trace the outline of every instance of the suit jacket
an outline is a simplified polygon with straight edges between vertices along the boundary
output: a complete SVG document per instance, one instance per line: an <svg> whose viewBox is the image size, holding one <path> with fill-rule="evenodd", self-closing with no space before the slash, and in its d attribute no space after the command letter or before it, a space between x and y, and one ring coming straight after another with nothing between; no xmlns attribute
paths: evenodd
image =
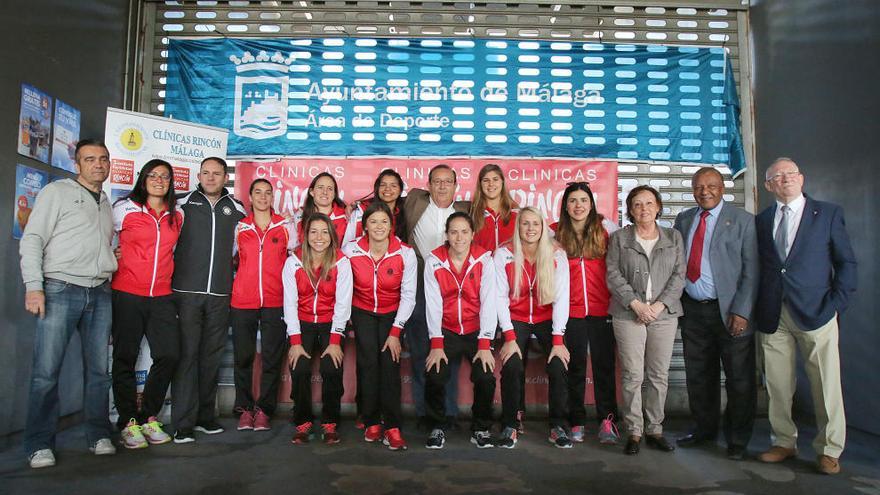
<svg viewBox="0 0 880 495"><path fill-rule="evenodd" d="M682 313L681 296L684 285L686 266L684 260L683 242L680 233L672 229L658 226L659 238L652 250L650 263L645 251L636 239L636 225L630 225L611 234L606 259L607 272L606 279L611 296L609 312L614 318L636 320L636 315L628 305L635 299L645 302L648 278L650 277L654 300L663 302L667 309L658 319L680 317Z"/></svg>
<svg viewBox="0 0 880 495"><path fill-rule="evenodd" d="M758 330L767 333L774 333L778 327L783 299L798 326L804 330L814 330L830 321L835 315L843 312L856 288L857 279L855 258L845 226L843 211L840 206L806 197L803 215L787 259L781 260L775 247L773 227L777 204L762 211L756 219L760 264L760 277L759 294L755 309L754 321Z"/></svg>
<svg viewBox="0 0 880 495"><path fill-rule="evenodd" d="M405 241L408 244L413 247L416 252L419 262L420 273L424 263L424 259L429 253L419 253L418 248L415 243L413 237L415 228L429 204L430 195L426 190L415 188L408 191L404 204L404 213L408 230ZM470 206L470 201L455 201L453 206L456 211L469 212Z"/></svg>
<svg viewBox="0 0 880 495"><path fill-rule="evenodd" d="M708 251L704 256L708 255L722 320L726 324L728 316L732 313L750 320L758 290L759 266L755 222L754 216L732 204L724 203L718 215ZM699 221L700 207L695 207L678 213L673 227L680 232L685 243L685 254L688 259L688 237L694 221ZM754 328L750 321L748 332L752 332Z"/></svg>

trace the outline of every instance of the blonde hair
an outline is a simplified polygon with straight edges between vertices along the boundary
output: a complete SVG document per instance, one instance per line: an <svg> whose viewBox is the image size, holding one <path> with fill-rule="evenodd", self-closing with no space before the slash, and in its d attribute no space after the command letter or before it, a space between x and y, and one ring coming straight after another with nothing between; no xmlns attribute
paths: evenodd
<svg viewBox="0 0 880 495"><path fill-rule="evenodd" d="M502 185L500 196L500 209L499 213L501 222L506 226L511 220L511 213L512 209L518 207L517 202L512 199L506 185L506 181L502 169L497 164L487 164L480 169L478 176L477 183L469 214L473 220L475 233L481 230L484 224L485 218L485 211L488 201L484 196L482 189L482 180L488 173L495 172L501 177Z"/></svg>
<svg viewBox="0 0 880 495"><path fill-rule="evenodd" d="M303 229L302 256L301 260L305 271L312 283L315 284L328 275L335 265L339 241L332 220L326 215L319 213L314 213L303 221ZM330 233L330 244L324 252L319 255L314 252L308 242L308 233L312 224L319 221L325 223ZM315 256L321 256L321 259L318 272L315 274L312 268Z"/></svg>
<svg viewBox="0 0 880 495"><path fill-rule="evenodd" d="M531 213L541 220L541 236L539 240L535 256L536 275L539 294L538 300L540 305L550 304L554 301L556 288L554 283L555 265L554 255L555 251L554 245L550 238L546 221L539 211L531 206L520 209L512 238L512 247L514 262L513 299L519 298L519 293L524 271L524 257L520 232L520 223L526 214Z"/></svg>

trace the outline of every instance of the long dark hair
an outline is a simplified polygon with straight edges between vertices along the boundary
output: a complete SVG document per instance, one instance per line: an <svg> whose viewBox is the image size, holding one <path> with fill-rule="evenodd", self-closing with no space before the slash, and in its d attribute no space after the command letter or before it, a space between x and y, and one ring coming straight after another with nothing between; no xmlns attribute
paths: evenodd
<svg viewBox="0 0 880 495"><path fill-rule="evenodd" d="M143 206L147 206L148 195L146 187L146 182L150 173L158 167L163 167L167 168L170 178L167 191L163 197L163 202L168 213L168 221L170 225L174 225L175 221L176 201L174 187L174 172L172 166L166 161L159 159L152 159L145 164L140 171L136 182L133 189L123 198L118 201L129 199Z"/></svg>
<svg viewBox="0 0 880 495"><path fill-rule="evenodd" d="M303 232L303 241L301 245L301 260L307 275L313 283L315 283L329 274L335 264L339 241L332 221L329 216L321 213L315 213L305 218ZM322 255L318 273L313 273L313 261L316 256L308 242L308 233L311 225L316 222L322 222L326 224L330 235L330 244Z"/></svg>
<svg viewBox="0 0 880 495"><path fill-rule="evenodd" d="M470 214L473 220L475 232L481 230L484 224L485 218L485 211L488 200L484 197L481 184L484 177L490 172L494 172L500 175L502 182L501 195L500 200L501 206L499 211L501 223L506 226L511 221L511 209L519 206L510 196L503 171L497 164L487 164L481 168L478 175L477 184L473 200L471 204Z"/></svg>
<svg viewBox="0 0 880 495"><path fill-rule="evenodd" d="M309 185L303 208L303 218L307 218L316 213L317 213L317 208L314 202L314 199L311 194L312 191L316 185L317 181L323 177L327 177L331 179L334 187L334 197L332 203L341 208L345 208L345 204L339 197L339 188L336 179L329 172L322 172L315 176Z"/></svg>
<svg viewBox="0 0 880 495"><path fill-rule="evenodd" d="M607 249L606 233L602 224L604 217L597 212L594 196L587 182L576 182L568 185L564 191L561 202L561 209L555 238L563 248L568 256L572 258L584 256L589 259L601 258L605 256ZM567 202L570 195L576 191L584 191L590 199L591 206L583 230L579 232L575 231L571 217L567 211Z"/></svg>
<svg viewBox="0 0 880 495"><path fill-rule="evenodd" d="M393 221L394 225L394 235L401 239L405 239L407 235L407 224L404 212L405 197L403 196L404 184L403 180L399 173L392 169L383 169L374 181L372 192L359 199L358 202L365 203L370 200L367 204L371 204L378 201L384 204L379 198L379 188L384 177L393 177L398 183L400 190L400 195L395 201L394 207L391 211L390 217ZM367 205L363 205L364 213L363 219L367 218L366 211Z"/></svg>

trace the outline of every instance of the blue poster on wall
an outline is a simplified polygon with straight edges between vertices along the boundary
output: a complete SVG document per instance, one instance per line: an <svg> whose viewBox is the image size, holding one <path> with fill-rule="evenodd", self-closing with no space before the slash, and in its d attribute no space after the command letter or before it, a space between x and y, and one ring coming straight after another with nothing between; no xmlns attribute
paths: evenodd
<svg viewBox="0 0 880 495"><path fill-rule="evenodd" d="M229 156L486 156L579 157L726 164L736 174L745 164L739 128L739 102L730 66L722 48L475 39L228 39L170 40L164 115L175 118L230 129Z"/></svg>
<svg viewBox="0 0 880 495"><path fill-rule="evenodd" d="M63 102L59 99L56 99L55 106L55 112L53 129L52 166L74 173L76 172L74 161L75 146L79 139L81 123L81 115L79 110Z"/></svg>
<svg viewBox="0 0 880 495"><path fill-rule="evenodd" d="M31 167L19 164L16 166L15 197L14 215L12 233L14 239L21 239L24 230L35 203L37 195L48 182L48 173Z"/></svg>
<svg viewBox="0 0 880 495"><path fill-rule="evenodd" d="M48 164L49 160L52 102L52 97L29 84L21 84L21 101L17 150L19 154L33 158Z"/></svg>

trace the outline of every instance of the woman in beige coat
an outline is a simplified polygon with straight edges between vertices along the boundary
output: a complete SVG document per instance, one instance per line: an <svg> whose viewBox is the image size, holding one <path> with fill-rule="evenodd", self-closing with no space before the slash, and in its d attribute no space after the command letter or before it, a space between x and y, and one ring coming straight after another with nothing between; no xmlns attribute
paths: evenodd
<svg viewBox="0 0 880 495"><path fill-rule="evenodd" d="M681 235L673 229L659 226L656 221L662 211L662 198L656 190L649 186L638 186L631 191L626 199L627 215L633 224L611 234L607 256L607 282L612 297L609 311L613 318L613 325L622 371L622 386L624 421L629 436L623 451L628 455L637 455L642 435L646 435L646 445L662 451L671 451L675 448L663 437L662 432L669 368L678 320L682 313L680 299L684 285L686 267ZM643 381L647 386L642 394Z"/></svg>

